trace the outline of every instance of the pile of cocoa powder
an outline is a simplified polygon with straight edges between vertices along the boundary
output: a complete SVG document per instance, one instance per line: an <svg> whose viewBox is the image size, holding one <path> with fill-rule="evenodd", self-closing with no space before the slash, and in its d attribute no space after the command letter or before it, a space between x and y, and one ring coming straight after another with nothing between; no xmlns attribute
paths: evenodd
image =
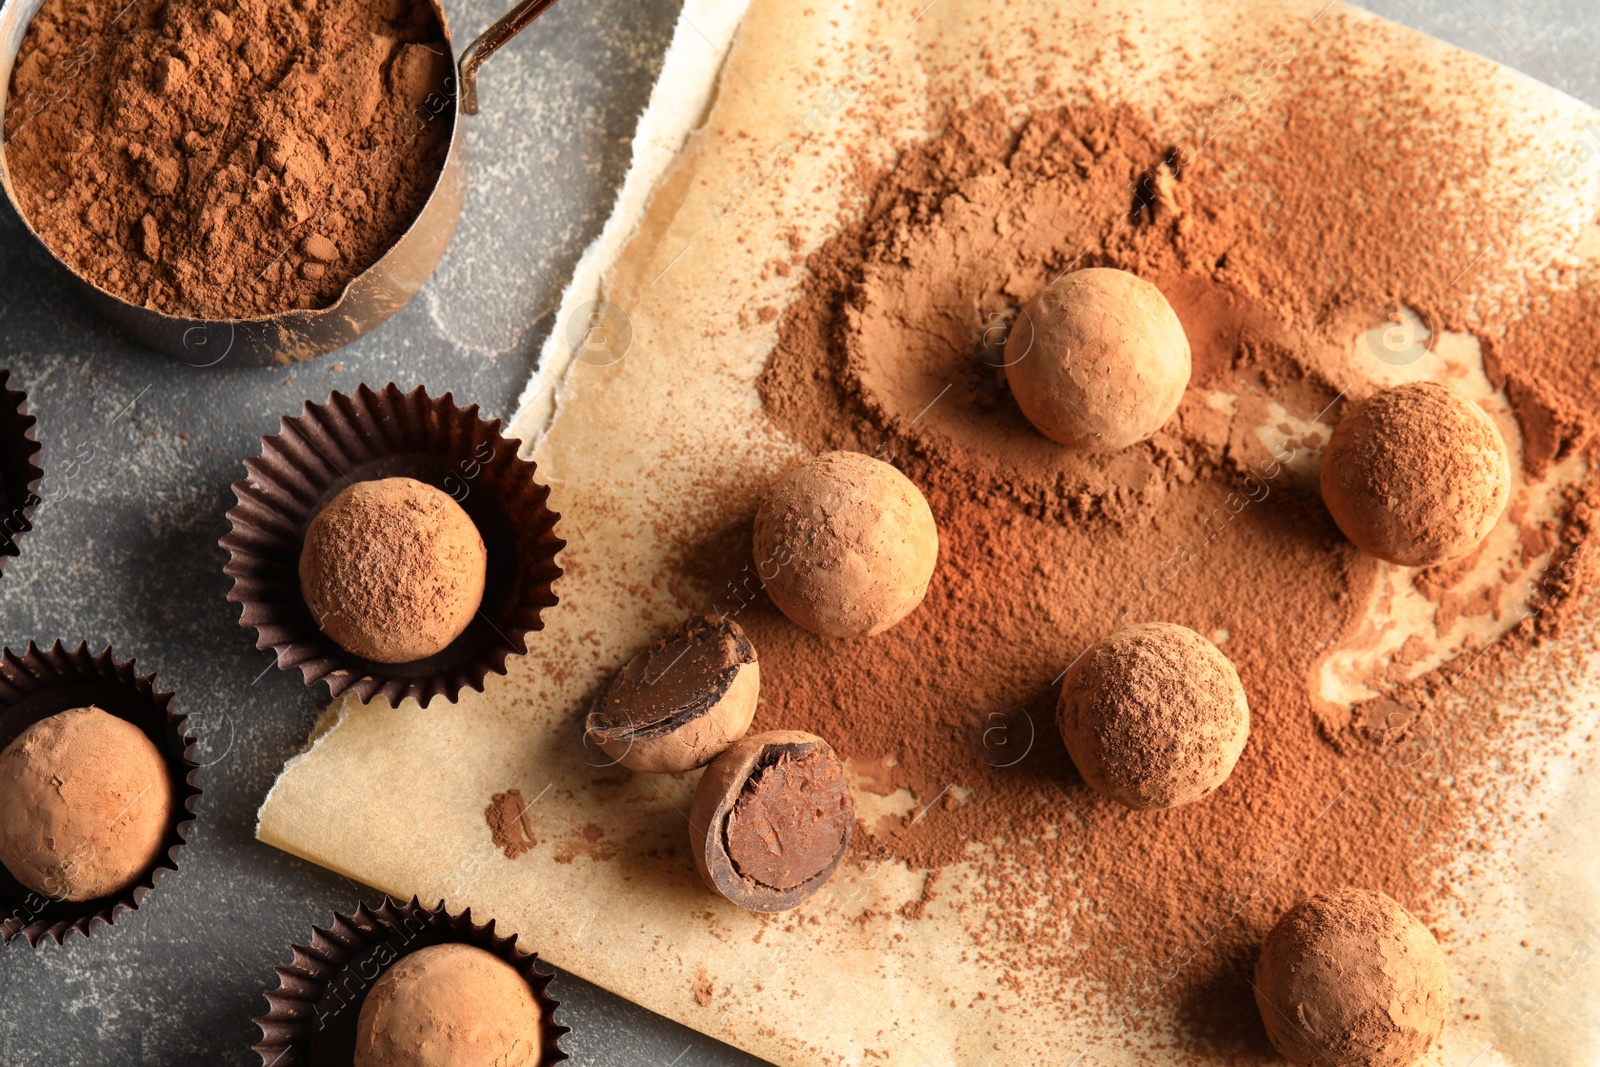
<svg viewBox="0 0 1600 1067"><path fill-rule="evenodd" d="M425 0L132 0L47 0L28 28L13 72L5 117L6 153L22 213L57 256L98 287L134 304L191 318L240 318L329 305L407 229L429 196L442 167L454 118L452 62L439 18Z"/></svg>
<svg viewBox="0 0 1600 1067"><path fill-rule="evenodd" d="M1375 316L1405 305L1481 340L1490 379L1509 393L1525 440L1520 462L1533 478L1577 450L1595 463L1600 369L1591 329L1600 294L1591 276L1527 295L1544 314L1520 319L1463 298L1455 277L1487 240L1503 242L1517 222L1515 205L1475 204L1472 214L1419 211L1396 189L1468 187L1473 160L1434 122L1400 71L1386 84L1351 83L1334 55L1299 56L1288 121L1201 150L1159 138L1141 113L1092 101L1011 122L994 100L949 115L937 137L905 148L893 169L863 178L864 209L813 255L760 384L768 415L812 450L855 449L891 460L925 491L940 527L941 559L925 604L897 627L871 640L833 641L802 631L759 596L746 604L721 596L761 652L764 697L753 728L814 730L888 791L909 788L919 810L867 826L856 838L860 863L891 862L930 872L913 918L935 902L954 908L997 975L1054 971L1100 991L1087 1006L1032 984L1016 989L1019 1013L1105 1012L1104 1033L1151 1026L1155 1003L1179 1006L1178 1059L1271 1056L1247 983L1258 947L1278 914L1316 889L1347 884L1384 891L1427 919L1449 947L1450 865L1490 839L1519 833L1493 799L1541 773L1498 765L1509 736L1559 726L1567 711L1548 705L1505 716L1502 677L1577 617L1595 570L1596 483L1567 492L1558 522L1518 521L1527 560L1554 548L1535 610L1501 640L1357 707L1331 706L1312 694L1318 656L1356 628L1379 567L1340 536L1314 488L1252 432L1270 401L1331 426L1342 409L1341 391L1302 358L1314 345L1353 345ZM1251 703L1252 737L1229 782L1204 802L1161 813L1130 812L1093 794L1074 771L1052 723L1060 676L1083 648L1128 621L1180 622L1215 640L1238 668ZM1155 440L1109 457L1074 454L1043 439L1019 415L983 352L985 326L1069 269L1117 266L1154 281L1175 305L1194 348L1191 397ZM683 599L744 586L749 517L732 516L724 536L682 550ZM981 865L983 890L942 900L939 868L964 860ZM1440 602L1461 569L1416 571L1416 588ZM1208 388L1237 397L1232 420L1197 398ZM1344 116L1369 112L1373 92L1387 101L1382 122L1354 127Z"/></svg>

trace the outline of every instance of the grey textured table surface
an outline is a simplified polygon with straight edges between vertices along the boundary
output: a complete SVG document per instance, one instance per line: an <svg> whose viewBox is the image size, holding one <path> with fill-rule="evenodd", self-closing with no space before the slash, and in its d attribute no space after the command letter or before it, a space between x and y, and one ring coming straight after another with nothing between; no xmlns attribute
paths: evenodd
<svg viewBox="0 0 1600 1067"><path fill-rule="evenodd" d="M19 941L0 953L0 1065L246 1065L272 968L336 910L349 910L372 890L255 842L254 813L283 761L298 749L327 694L274 667L225 601L224 555L216 544L243 460L284 413L360 383L424 384L509 418L577 257L599 230L629 161L629 142L672 33L679 5L625 0L567 0L483 68L483 112L469 123L471 182L460 231L438 272L415 301L377 332L334 354L295 368L194 370L123 342L76 300L8 211L0 210L0 361L28 393L45 449L47 503L0 584L0 643L13 647L56 639L113 646L174 689L184 710L206 714L204 796L180 870L163 881L139 912L91 938L31 951ZM1368 8L1541 78L1592 105L1600 102L1600 6L1585 0L1375 0ZM738 1064L753 1060L564 973L551 986L572 1033L563 1044L579 1065ZM453 31L462 44L500 13L504 0L446 0ZM68 478L63 461L86 456Z"/></svg>

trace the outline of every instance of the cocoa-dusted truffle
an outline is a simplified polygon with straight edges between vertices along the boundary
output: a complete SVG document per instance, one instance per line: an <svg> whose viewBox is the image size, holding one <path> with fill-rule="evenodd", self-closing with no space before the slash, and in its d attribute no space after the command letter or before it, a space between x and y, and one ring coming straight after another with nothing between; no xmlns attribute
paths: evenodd
<svg viewBox="0 0 1600 1067"><path fill-rule="evenodd" d="M938 554L938 532L926 499L914 484L891 465L857 452L826 452L789 470L770 486L758 507L754 528L754 555L758 572L773 602L794 622L825 637L873 636L894 626L919 605L927 592Z"/></svg>
<svg viewBox="0 0 1600 1067"><path fill-rule="evenodd" d="M1339 422L1322 457L1320 481L1323 499L1338 526L1359 549L1375 557L1406 566L1430 566L1468 556L1491 530L1506 506L1511 485L1507 446L1491 419L1450 384L1418 381L1381 391L1352 407Z"/></svg>
<svg viewBox="0 0 1600 1067"><path fill-rule="evenodd" d="M542 1055L542 1012L528 984L511 965L482 949L457 942L424 947L401 958L385 971L365 997L359 1016L353 1067L539 1067Z"/></svg>
<svg viewBox="0 0 1600 1067"><path fill-rule="evenodd" d="M1120 269L1092 268L1071 272L1029 301L1009 332L1004 352L1008 384L1021 410L1039 431L1058 443L1081 450L1115 451L1152 437L1171 416L1181 400L1191 375L1191 348L1176 313L1156 285Z"/></svg>
<svg viewBox="0 0 1600 1067"><path fill-rule="evenodd" d="M399 477L358 482L339 493L311 522L299 560L300 583L305 599L323 631L348 652L379 663L402 663L424 659L443 650L466 629L481 604L488 556L481 536L469 516L446 493L413 479Z"/></svg>
<svg viewBox="0 0 1600 1067"><path fill-rule="evenodd" d="M1407 1067L1419 1061L1442 1035L1449 993L1444 956L1430 932L1398 903L1382 893L1344 887L1314 896L1285 913L1268 935L1255 967L1255 998L1271 1042L1281 1054L1302 1067Z"/></svg>
<svg viewBox="0 0 1600 1067"><path fill-rule="evenodd" d="M1245 746L1249 732L1249 709L1236 669L1214 645L1190 629L1170 623L1148 623L1122 629L1088 649L1073 663L1063 682L1056 718L1068 752L1087 783L1104 795L1138 811L1169 808L1197 801L1215 790L1227 779Z"/></svg>
<svg viewBox="0 0 1600 1067"><path fill-rule="evenodd" d="M586 718L587 738L620 764L636 771L673 773L704 766L746 733L755 712L760 693L759 668L754 647L736 622L695 616L671 637L654 643L633 656L603 687Z"/></svg>
<svg viewBox="0 0 1600 1067"><path fill-rule="evenodd" d="M691 849L705 884L729 900L749 910L771 912L794 908L827 883L846 852L855 824L855 806L841 762L822 738L800 731L778 731L748 736L733 745L707 769L697 788L690 814Z"/></svg>
<svg viewBox="0 0 1600 1067"><path fill-rule="evenodd" d="M60 712L28 727L0 753L0 861L19 882L41 895L57 900L84 901L115 894L133 884L159 857L172 816L173 790L168 768L155 744L137 726L93 706Z"/></svg>

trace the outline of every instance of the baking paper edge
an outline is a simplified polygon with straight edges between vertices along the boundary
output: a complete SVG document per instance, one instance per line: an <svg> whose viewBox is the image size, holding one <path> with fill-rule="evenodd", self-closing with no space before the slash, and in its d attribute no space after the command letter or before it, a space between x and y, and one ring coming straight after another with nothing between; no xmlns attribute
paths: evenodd
<svg viewBox="0 0 1600 1067"><path fill-rule="evenodd" d="M716 97L724 64L734 37L747 12L750 0L686 0L655 84L632 141L632 164L622 183L610 218L582 255L564 292L534 370L517 404L510 432L524 442L524 455L537 451L553 423L562 386L577 346L569 336L569 325L578 309L601 298L605 276L646 215L653 194L693 132L702 125Z"/></svg>

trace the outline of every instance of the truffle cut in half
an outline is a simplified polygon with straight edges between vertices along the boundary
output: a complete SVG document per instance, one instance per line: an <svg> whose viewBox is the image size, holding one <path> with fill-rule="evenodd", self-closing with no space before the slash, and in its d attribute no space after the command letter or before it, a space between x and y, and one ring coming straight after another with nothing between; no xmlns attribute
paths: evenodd
<svg viewBox="0 0 1600 1067"><path fill-rule="evenodd" d="M776 912L793 908L812 896L828 881L846 853L855 823L855 808L842 763L823 739L800 731L776 731L749 736L734 744L707 769L698 786L690 814L691 845L699 872L708 886L731 902L751 911Z"/></svg>
<svg viewBox="0 0 1600 1067"><path fill-rule="evenodd" d="M634 655L602 688L586 718L586 739L622 765L638 772L678 773L708 764L748 731L760 696L759 666L754 646L735 622L695 615L675 635L656 642Z"/></svg>

